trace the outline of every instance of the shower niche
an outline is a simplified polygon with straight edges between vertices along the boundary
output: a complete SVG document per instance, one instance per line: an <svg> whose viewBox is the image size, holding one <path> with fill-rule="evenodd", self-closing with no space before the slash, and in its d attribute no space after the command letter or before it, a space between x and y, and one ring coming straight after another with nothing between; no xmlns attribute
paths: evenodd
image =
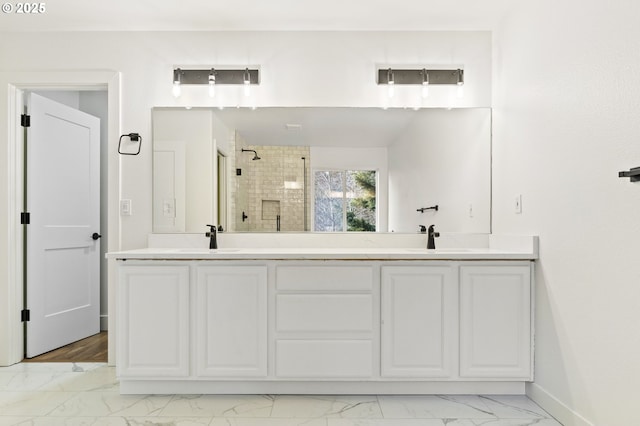
<svg viewBox="0 0 640 426"><path fill-rule="evenodd" d="M233 231L256 232L301 232L309 230L306 226L309 222L309 196L306 183L309 179L308 161L310 154L309 146L245 145L241 136L237 134L235 138L235 169L241 169L241 174L236 174L231 177L230 212L229 230Z"/></svg>

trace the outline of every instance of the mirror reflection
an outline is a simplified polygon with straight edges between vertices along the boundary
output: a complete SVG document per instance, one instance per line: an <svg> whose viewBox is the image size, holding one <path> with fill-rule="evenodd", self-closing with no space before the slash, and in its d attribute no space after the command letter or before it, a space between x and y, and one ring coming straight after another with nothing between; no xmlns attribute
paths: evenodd
<svg viewBox="0 0 640 426"><path fill-rule="evenodd" d="M490 168L491 112L489 108L457 109L403 109L303 107L295 108L274 108L255 109L153 108L153 231L157 233L178 232L201 233L209 223L220 225L225 232L338 232L342 231L417 232L419 225L437 224L439 231L490 233ZM418 210L438 204L438 210Z"/></svg>

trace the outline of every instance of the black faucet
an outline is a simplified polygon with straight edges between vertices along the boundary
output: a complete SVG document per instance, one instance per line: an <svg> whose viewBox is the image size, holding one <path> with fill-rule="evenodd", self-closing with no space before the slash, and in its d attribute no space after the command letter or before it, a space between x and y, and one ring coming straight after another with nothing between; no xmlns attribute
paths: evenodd
<svg viewBox="0 0 640 426"><path fill-rule="evenodd" d="M205 234L208 237L210 237L209 248L210 249L216 249L218 248L217 243L217 229L215 225L205 225L209 227L210 227L210 231Z"/></svg>
<svg viewBox="0 0 640 426"><path fill-rule="evenodd" d="M429 226L428 231L428 236L427 249L435 249L435 238L439 237L440 233L439 232L435 232L433 224Z"/></svg>

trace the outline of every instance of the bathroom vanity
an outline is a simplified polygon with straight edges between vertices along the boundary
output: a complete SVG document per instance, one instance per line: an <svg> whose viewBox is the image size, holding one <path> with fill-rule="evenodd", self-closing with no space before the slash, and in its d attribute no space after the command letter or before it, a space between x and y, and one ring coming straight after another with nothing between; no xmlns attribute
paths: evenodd
<svg viewBox="0 0 640 426"><path fill-rule="evenodd" d="M531 250L484 248L426 250L422 248L232 248L213 250L194 248L153 248L108 254L117 264L117 367L121 393L252 393L406 394L423 393L524 393L524 382L533 380L532 264L538 253L534 243Z"/></svg>

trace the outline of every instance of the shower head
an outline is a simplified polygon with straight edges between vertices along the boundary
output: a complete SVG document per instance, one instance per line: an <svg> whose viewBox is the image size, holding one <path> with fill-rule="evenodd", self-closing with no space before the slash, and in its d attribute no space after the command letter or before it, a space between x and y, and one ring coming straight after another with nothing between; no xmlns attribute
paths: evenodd
<svg viewBox="0 0 640 426"><path fill-rule="evenodd" d="M241 151L242 152L252 152L254 153L254 157L252 159L253 161L262 159L260 158L255 150L251 150L242 148Z"/></svg>

